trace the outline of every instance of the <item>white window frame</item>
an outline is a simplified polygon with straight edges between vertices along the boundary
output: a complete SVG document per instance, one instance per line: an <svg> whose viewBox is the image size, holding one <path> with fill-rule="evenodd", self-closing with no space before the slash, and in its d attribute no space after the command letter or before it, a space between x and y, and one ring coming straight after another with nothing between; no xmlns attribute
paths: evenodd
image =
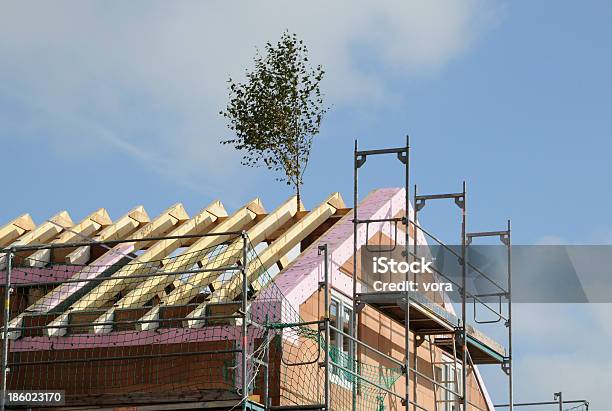
<svg viewBox="0 0 612 411"><path fill-rule="evenodd" d="M441 379L444 381L454 380L454 372L452 364L453 358L447 354L442 354L442 361L446 362L442 365ZM455 364L457 371L457 377L458 381L457 386L457 392L461 395L462 387L462 363L456 360ZM458 409L455 402L444 402L443 411L459 411L460 405ZM443 390L443 397L445 401L451 401L456 399L456 397L453 393ZM453 382L448 382L442 385L455 392L455 387Z"/></svg>
<svg viewBox="0 0 612 411"><path fill-rule="evenodd" d="M353 306L353 301L344 295L331 289L330 308L332 303L337 303L338 311L336 316L337 320L337 324L330 324L335 328L342 330L344 325L343 314L345 309L349 309L351 321L352 320ZM348 389L352 386L351 381L346 376L347 373L337 368L332 365L330 375L331 382ZM343 353L343 346L345 337L337 332L335 346ZM349 341L349 351L347 354L351 353L354 342ZM339 364L346 368L347 364ZM356 377L352 377L353 381ZM331 313L331 307L330 309L330 315Z"/></svg>

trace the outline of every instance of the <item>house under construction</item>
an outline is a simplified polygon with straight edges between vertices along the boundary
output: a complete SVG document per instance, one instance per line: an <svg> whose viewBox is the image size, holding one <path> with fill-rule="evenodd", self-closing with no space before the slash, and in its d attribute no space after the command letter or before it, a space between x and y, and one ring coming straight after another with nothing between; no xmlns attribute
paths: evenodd
<svg viewBox="0 0 612 411"><path fill-rule="evenodd" d="M140 205L114 221L103 208L76 223L65 210L36 226L27 213L0 227L0 281L3 298L3 392L21 390L64 391L62 409L129 409L294 410L494 410L485 382L478 371L480 366L496 367L508 377L509 400L512 404L512 347L510 241L510 223L499 231L468 232L466 223L467 197L465 187L453 193L419 195L409 184L409 145L398 148L354 152L355 186L352 208L335 192L308 211L292 197L270 212L258 198L229 214L219 200L190 217L180 203L153 217ZM446 200L457 214L459 249L448 248L458 259L464 273L455 284L460 300L452 304L444 292L374 291L368 285L359 257L367 246L384 251L399 248L407 260L419 258L419 246L444 243L417 222L429 202ZM482 236L497 237L508 250L508 279L502 284L469 263L468 246ZM359 199L357 175L371 156L389 156L407 180L403 188L380 188ZM509 335L503 346L477 329L471 313L476 308L492 312L494 322ZM466 282L467 271L492 283L502 304L493 306L470 290ZM430 281L446 278L444 272L436 270ZM15 407L2 395L2 409Z"/></svg>

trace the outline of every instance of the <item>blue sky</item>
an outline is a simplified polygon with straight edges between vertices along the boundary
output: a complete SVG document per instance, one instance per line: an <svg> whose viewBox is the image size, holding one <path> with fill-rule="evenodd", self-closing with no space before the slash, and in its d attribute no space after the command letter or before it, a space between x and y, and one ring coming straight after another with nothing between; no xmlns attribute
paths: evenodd
<svg viewBox="0 0 612 411"><path fill-rule="evenodd" d="M457 191L463 178L468 181L470 230L495 229L512 219L515 243L561 242L602 244L612 242L612 221L609 217L612 137L612 48L612 4L606 1L459 1L312 3L209 3L116 2L4 2L0 8L0 134L4 194L0 209L3 222L29 211L37 223L66 208L75 221L103 206L115 217L142 203L152 215L180 200L192 214L219 197L230 211L258 195L271 210L291 193L267 171L241 168L237 154L217 142L229 135L217 113L225 101L225 78L241 76L256 49L289 28L305 39L314 59L329 71L324 87L331 109L315 142L304 188L304 202L311 207L333 191L341 191L349 205L352 200L352 148L355 137L364 149L402 145L406 132L411 135L413 150L412 177L423 192ZM608 307L560 307L554 311L550 306L517 311L525 332L519 338L523 373L517 398L527 400L548 399L556 389L606 404L594 380L603 388L612 385L612 362L596 357L585 337L569 337L574 330L612 343ZM376 187L401 184L401 169L396 161L369 161L362 174L362 193ZM452 208L434 207L422 220L449 241L457 238ZM533 309L565 319L533 324ZM565 343L552 344L547 336L557 333Z"/></svg>

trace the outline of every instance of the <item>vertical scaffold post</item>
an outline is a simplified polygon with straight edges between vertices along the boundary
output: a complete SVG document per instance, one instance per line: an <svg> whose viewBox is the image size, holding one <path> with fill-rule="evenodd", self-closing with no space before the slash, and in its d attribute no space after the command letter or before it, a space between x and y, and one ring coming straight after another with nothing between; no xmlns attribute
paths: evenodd
<svg viewBox="0 0 612 411"><path fill-rule="evenodd" d="M357 151L358 149L358 145L357 140L355 140L354 151L354 185L353 208L353 260L353 308L351 317L352 325L352 334L353 338L358 339L357 306L357 252L358 212L358 176L359 160ZM356 398L357 394L356 389L356 382L352 384L352 410L356 411ZM350 347L351 356L353 360L350 364L354 364L357 356L357 345L353 341Z"/></svg>
<svg viewBox="0 0 612 411"><path fill-rule="evenodd" d="M511 247L511 223L508 219L507 226L507 245L506 243L507 251L507 277L508 283L507 287L508 299L508 318L507 322L508 332L508 359L509 397L510 411L514 411L514 404L513 397L514 399L513 386L513 362L512 339L512 326L513 328L512 319L512 277L511 254L512 256Z"/></svg>
<svg viewBox="0 0 612 411"><path fill-rule="evenodd" d="M461 345L462 379L461 390L464 392L457 392L461 395L455 396L456 406L465 411L467 411L467 357L468 352L467 347L467 326L466 322L467 318L466 306L467 294L467 248L468 244L467 221L467 194L466 183L464 180L462 192L456 193L425 195L416 195L417 188L415 184L414 207L414 223L415 239L416 239L417 226L416 225L418 211L426 205L426 201L436 199L453 199L455 204L461 209L461 252L458 257L462 270L462 277L460 290L461 298L461 317L453 333L454 341L460 340Z"/></svg>
<svg viewBox="0 0 612 411"><path fill-rule="evenodd" d="M266 329L265 327L263 342L264 340L264 354L265 370L264 377L263 396L263 400L264 410L269 410L270 403L269 398L269 381L270 355L269 350L270 338L269 336L270 330L267 326L268 322L267 315L266 318Z"/></svg>
<svg viewBox="0 0 612 411"><path fill-rule="evenodd" d="M557 400L558 400L559 410L559 411L563 411L563 405L562 392L560 391L561 392L554 393L554 399Z"/></svg>
<svg viewBox="0 0 612 411"><path fill-rule="evenodd" d="M409 260L410 230L409 207L409 136L406 135L406 146L396 148L362 151L358 151L357 141L355 141L354 156L354 173L353 222L354 226L353 237L353 312L351 317L352 323L352 337L358 340L359 336L358 312L362 305L358 300L357 279L358 224L365 223L367 232L367 224L374 222L380 223L387 221L396 224L401 220L405 227L404 259ZM358 170L366 161L368 155L395 154L399 160L405 167L405 209L403 218L360 220L358 212ZM406 383L406 393L403 404L407 410L411 407L410 395L410 342L409 327L410 316L409 312L410 302L410 290L406 289L404 295L404 302L406 306L405 321L405 360L402 367L404 371ZM357 345L353 340L351 348L354 372L358 373L359 366ZM357 383L353 383L353 411L356 411L357 395ZM409 273L406 273L406 281L410 280ZM397 245L397 229L395 240ZM368 239L366 233L366 247Z"/></svg>
<svg viewBox="0 0 612 411"><path fill-rule="evenodd" d="M462 361L462 395L463 411L467 411L468 400L467 387L467 319L467 300L467 289L467 240L466 236L467 230L467 212L466 183L464 180L462 195L463 199L462 208L462 239L461 255L462 263L462 288L461 297L462 301L461 314L462 318L461 319L462 324L461 333Z"/></svg>
<svg viewBox="0 0 612 411"><path fill-rule="evenodd" d="M415 262L418 258L417 254L418 250L417 213L418 215L417 198L417 185L414 183L413 190L413 204L412 202L413 210L412 230L413 236L413 256ZM437 403L437 389L435 385L432 385L434 400L434 410L437 411L438 406ZM414 367L417 372L418 365L418 361L416 339L416 335L415 338ZM414 390L415 402L417 401L416 397L417 389L417 373L415 372L415 379ZM433 368L433 353L431 348L432 340L429 340L430 348L430 358ZM432 377L435 380L435 372L432 367ZM407 230L410 231L410 220L408 220L408 225ZM413 278L416 283L416 272Z"/></svg>
<svg viewBox="0 0 612 411"><path fill-rule="evenodd" d="M6 254L7 266L4 295L3 330L3 344L2 367L2 391L0 397L0 410L4 411L6 406L7 396L8 391L7 387L9 367L8 366L9 342L9 330L10 308L11 282L12 263L14 254L14 251L11 247Z"/></svg>
<svg viewBox="0 0 612 411"><path fill-rule="evenodd" d="M248 238L245 230L241 233L243 250L242 255L241 273L242 283L242 330L241 334L242 339L241 366L242 403L242 409L247 410L247 404L249 391L248 372L247 368L248 360L248 286L247 275L248 265L247 261L248 255Z"/></svg>
<svg viewBox="0 0 612 411"><path fill-rule="evenodd" d="M324 364L325 374L324 385L325 383L324 392L324 399L325 411L331 411L331 385L330 355L329 357L330 349L330 321L329 298L329 277L328 254L328 248L327 244L323 244L318 247L319 254L323 253L324 263L324 279L321 287L324 289L324 319L325 351Z"/></svg>
<svg viewBox="0 0 612 411"><path fill-rule="evenodd" d="M410 301L409 288L405 286L405 298L406 306L404 319L405 323L405 385L406 392L405 405L405 409L408 410L410 406ZM405 212L404 216L405 228L405 249L404 251L406 262L409 263L410 247L410 222L409 210L410 206L409 197L409 138L407 134L406 139L406 147L405 158L403 162L405 167L405 185L404 189L405 193ZM408 271L406 271L406 284L408 284L410 280L410 275ZM416 373L415 375L415 388L416 386ZM416 410L416 397L414 410ZM416 343L415 346L415 351L414 355L416 355Z"/></svg>

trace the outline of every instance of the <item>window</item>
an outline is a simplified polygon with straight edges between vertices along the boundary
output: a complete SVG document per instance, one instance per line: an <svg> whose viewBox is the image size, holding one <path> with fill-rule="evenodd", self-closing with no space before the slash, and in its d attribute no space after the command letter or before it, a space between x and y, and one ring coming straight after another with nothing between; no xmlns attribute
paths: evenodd
<svg viewBox="0 0 612 411"><path fill-rule="evenodd" d="M338 347L338 343L339 335L335 329L339 329L338 318L338 308L339 304L337 300L332 300L330 306L330 323L333 328L330 329L330 347Z"/></svg>
<svg viewBox="0 0 612 411"><path fill-rule="evenodd" d="M454 362L452 357L444 355L442 359L443 363L440 371L441 377L438 381L441 384L446 388L455 392L461 393L462 389L462 365L458 362ZM444 401L444 406L441 408L445 411L459 411L460 407L460 402L456 402L457 396L450 392L440 388L439 391L442 391L442 397Z"/></svg>
<svg viewBox="0 0 612 411"><path fill-rule="evenodd" d="M351 339L334 330L337 329L348 335L352 335L352 301L341 295L332 292L330 304L330 323L333 328L330 331L330 339L331 359L336 363L347 369L352 369L350 358L353 344ZM332 377L334 382L341 385L345 385L353 379L351 375L336 367L332 367Z"/></svg>

